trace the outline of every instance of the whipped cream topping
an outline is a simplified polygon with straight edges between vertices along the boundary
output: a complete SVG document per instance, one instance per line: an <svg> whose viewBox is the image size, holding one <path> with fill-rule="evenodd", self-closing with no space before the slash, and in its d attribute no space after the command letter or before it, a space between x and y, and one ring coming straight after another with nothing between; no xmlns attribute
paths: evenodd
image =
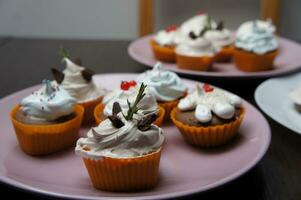
<svg viewBox="0 0 301 200"><path fill-rule="evenodd" d="M44 81L45 84L42 88L28 96L21 101L21 109L24 114L28 117L34 120L47 121L52 121L64 116L74 113L74 107L77 101L69 95L67 91L66 91L61 87L55 84L51 84L51 82L47 80L48 81Z"/></svg>
<svg viewBox="0 0 301 200"><path fill-rule="evenodd" d="M120 105L123 112L123 113L127 113L128 109L128 106L127 101L128 101L132 104L133 104L138 93L139 92L140 84L136 84L138 85L131 87L127 90L117 89L112 91L106 95L104 97L102 103L106 105L105 106L103 113L106 116L112 115L112 110L114 102L118 102ZM145 95L142 100L138 103L138 106L139 110L137 114L141 116L154 113L158 113L159 108L156 99L150 91L148 85L145 90Z"/></svg>
<svg viewBox="0 0 301 200"><path fill-rule="evenodd" d="M207 56L211 57L215 55L215 54L218 50L213 46L212 42L203 37L199 37L195 39L193 39L189 37L187 37L184 41L177 46L175 51L176 53L176 54L188 56Z"/></svg>
<svg viewBox="0 0 301 200"><path fill-rule="evenodd" d="M242 24L238 29L236 36L235 46L244 50L248 51L253 52L260 55L277 49L278 47L278 43L276 38L274 34L275 30L275 28L271 22L272 21L266 21L257 20L253 21L249 21Z"/></svg>
<svg viewBox="0 0 301 200"><path fill-rule="evenodd" d="M296 105L301 106L301 84L299 87L293 90L289 93L289 97Z"/></svg>
<svg viewBox="0 0 301 200"><path fill-rule="evenodd" d="M64 77L63 82L62 80L61 86L73 97L80 103L96 99L104 95L105 91L104 89L96 85L93 81L93 80L89 81L85 80L82 74L82 72L85 68L74 63L69 59L64 57L63 61L66 63L66 67L64 71L63 70Z"/></svg>
<svg viewBox="0 0 301 200"><path fill-rule="evenodd" d="M135 120L129 121L125 120L122 114L118 114L119 118L124 122L124 126L120 128L115 128L109 119L104 120L99 126L91 129L87 134L87 138L80 138L77 142L75 151L79 155L93 159L101 159L102 157L125 158L129 158L136 157L148 154L157 151L163 145L164 139L161 128L155 125L151 125L149 129L145 131L142 131L137 128L137 121Z"/></svg>
<svg viewBox="0 0 301 200"><path fill-rule="evenodd" d="M182 24L179 29L184 35L188 36L190 32L192 32L196 35L199 35L203 29L209 25L210 26L214 29L217 25L215 21L210 18L207 14L199 14L201 15L197 15L189 19Z"/></svg>
<svg viewBox="0 0 301 200"><path fill-rule="evenodd" d="M226 46L231 45L234 41L234 37L232 33L227 29L217 30L218 29L207 30L204 36L207 39L212 42L215 47L215 48L219 49Z"/></svg>
<svg viewBox="0 0 301 200"><path fill-rule="evenodd" d="M183 111L195 110L195 116L198 121L202 123L206 123L211 121L212 117L212 113L219 117L223 119L231 119L235 114L235 109L242 107L242 102L241 98L233 94L231 94L225 91L208 85L208 84L201 85L203 86L198 85L195 91L188 95L184 98L179 101L178 108Z"/></svg>
<svg viewBox="0 0 301 200"><path fill-rule="evenodd" d="M152 70L148 70L137 77L137 81L141 83L144 82L148 87L152 94L156 97L157 101L171 101L176 100L183 96L186 90L186 88L177 74L173 72L163 69L162 63L158 62L154 67Z"/></svg>
<svg viewBox="0 0 301 200"><path fill-rule="evenodd" d="M170 31L164 30L160 30L154 37L155 42L163 46L175 46L180 43L183 39L183 37L182 33L177 30Z"/></svg>

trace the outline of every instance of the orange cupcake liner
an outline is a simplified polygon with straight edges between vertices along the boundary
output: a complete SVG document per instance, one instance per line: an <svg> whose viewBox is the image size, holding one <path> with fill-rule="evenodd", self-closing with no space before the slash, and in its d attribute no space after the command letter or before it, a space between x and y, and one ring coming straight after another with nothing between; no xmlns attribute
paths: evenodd
<svg viewBox="0 0 301 200"><path fill-rule="evenodd" d="M98 125L105 119L101 117L101 113L102 113L105 107L105 105L101 103L97 105L94 111L94 116L96 124L97 125ZM163 107L159 106L159 110L157 119L155 120L153 124L158 125L156 126L161 126L164 120L164 116L166 115L165 109Z"/></svg>
<svg viewBox="0 0 301 200"><path fill-rule="evenodd" d="M263 71L269 70L273 69L273 63L278 53L278 49L272 52L261 55L260 55L235 48L233 53L234 61L238 69L242 71L250 72Z"/></svg>
<svg viewBox="0 0 301 200"><path fill-rule="evenodd" d="M157 44L158 43L153 40L151 40L150 43L151 46L155 57L159 60L165 62L175 62L175 47L168 47Z"/></svg>
<svg viewBox="0 0 301 200"><path fill-rule="evenodd" d="M94 100L89 101L81 103L78 104L84 107L84 113L83 120L82 124L85 125L94 125L95 123L95 119L93 113L94 115L94 110L97 105L102 102L102 98L104 97L100 97Z"/></svg>
<svg viewBox="0 0 301 200"><path fill-rule="evenodd" d="M177 127L186 141L191 144L196 146L207 147L213 147L221 145L226 143L232 139L235 135L237 135L239 127L243 119L245 112L243 108L241 113L237 119L232 122L221 125L210 126L206 127L198 127L185 124L180 121L179 122L176 118L176 113L178 112L178 108L174 108L171 113L171 118L176 127Z"/></svg>
<svg viewBox="0 0 301 200"><path fill-rule="evenodd" d="M233 56L233 53L234 49L233 45L228 45L230 46L226 46L222 48L220 52L218 52L215 56L215 61L218 62L230 62Z"/></svg>
<svg viewBox="0 0 301 200"><path fill-rule="evenodd" d="M164 108L165 112L164 122L165 121L169 121L170 119L170 114L174 107L175 108L178 104L179 100L173 100L175 101L165 102L158 102L159 106L163 108Z"/></svg>
<svg viewBox="0 0 301 200"><path fill-rule="evenodd" d="M188 56L177 54L176 55L176 62L179 68L184 69L202 71L209 71L215 58L212 56L213 57L206 56L202 57L192 56Z"/></svg>
<svg viewBox="0 0 301 200"><path fill-rule="evenodd" d="M61 123L50 125L37 125L25 124L18 121L15 117L16 113L20 109L20 105L16 105L12 110L10 114L11 120L20 146L22 150L26 153L30 155L41 155L53 153L62 150L75 144L78 137L79 130L81 125L84 111L83 107L79 105L75 105L75 110L76 116L72 119L68 121Z"/></svg>
<svg viewBox="0 0 301 200"><path fill-rule="evenodd" d="M104 157L98 160L94 160L89 158L83 158L84 163L86 167L92 183L95 188L108 191L119 191L117 192L126 191L134 191L147 189L152 188L157 184L159 167L161 152L161 148L157 151L143 156L132 158L116 158Z"/></svg>

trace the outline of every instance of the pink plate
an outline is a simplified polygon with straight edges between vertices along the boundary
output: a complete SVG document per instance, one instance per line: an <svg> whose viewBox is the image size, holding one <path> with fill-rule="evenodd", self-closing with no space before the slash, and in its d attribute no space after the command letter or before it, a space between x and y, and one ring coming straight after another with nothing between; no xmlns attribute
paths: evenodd
<svg viewBox="0 0 301 200"><path fill-rule="evenodd" d="M196 76L216 77L227 78L260 78L276 76L285 74L290 73L297 70L301 68L301 45L295 42L285 38L279 37L279 54L276 59L274 69L269 71L257 72L243 72L238 70L233 63L224 64L220 63L214 63L212 71L208 72L179 69L175 63L164 63L164 66L168 69L179 73ZM152 52L149 41L154 36L150 35L138 39L134 41L129 45L128 50L129 55L135 60L150 67L152 67L157 61Z"/></svg>
<svg viewBox="0 0 301 200"><path fill-rule="evenodd" d="M164 147L160 165L160 177L157 187L151 190L141 192L129 193L118 193L104 192L93 188L90 181L86 170L80 157L76 156L72 148L63 152L43 157L32 157L25 154L19 148L9 117L9 113L12 107L19 102L24 97L39 87L39 85L23 90L6 97L0 101L0 131L1 135L0 146L0 180L5 183L33 192L58 197L62 197L78 199L107 199L111 198L118 199L141 199L170 198L182 196L204 191L211 189L226 183L238 177L246 172L256 164L264 155L269 145L271 137L270 129L266 120L258 110L249 103L245 101L246 115L239 131L239 136L231 143L223 147L212 149L203 149L193 147L185 143L179 132L174 126L170 124L163 126L167 141ZM95 77L96 81L109 89L119 87L120 80L131 80L136 78L137 74L102 74ZM195 86L196 82L183 79L186 85L191 89ZM82 128L81 135L85 134L87 130Z"/></svg>

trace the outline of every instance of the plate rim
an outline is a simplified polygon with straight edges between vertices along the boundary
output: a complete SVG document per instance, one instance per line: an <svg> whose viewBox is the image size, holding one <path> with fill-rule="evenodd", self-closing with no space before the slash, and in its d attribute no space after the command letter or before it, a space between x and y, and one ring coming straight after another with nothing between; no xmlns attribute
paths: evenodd
<svg viewBox="0 0 301 200"><path fill-rule="evenodd" d="M267 128L266 137L266 144L257 155L253 160L253 161L243 168L227 177L226 177L215 182L204 186L193 189L177 192L148 196L121 197L108 197L96 196L98 197L86 196L72 195L55 192L37 188L33 186L25 184L13 179L4 176L0 172L0 182L8 185L14 188L23 190L27 192L33 192L40 195L44 195L52 197L56 197L70 199L98 200L117 199L134 199L136 200L141 199L145 200L161 198L159 199L171 199L177 197L181 197L190 195L214 189L230 182L242 176L251 169L257 164L259 163L266 153L270 145L272 136L271 132L271 128L267 120L263 114L252 104L244 99L242 100L248 104L256 110L263 120L262 123L265 123ZM34 88L39 86L40 84L32 86L19 90L8 95L0 99L0 103L7 100L18 93L28 89ZM111 76L123 74L124 75L137 75L140 73L104 73L100 74L96 74L95 77L105 75ZM198 82L202 83L203 82L182 78L183 80L194 83ZM216 86L212 85L215 87L220 88ZM232 93L231 91L228 92Z"/></svg>
<svg viewBox="0 0 301 200"><path fill-rule="evenodd" d="M283 71L266 71L249 73L241 74L227 74L219 75L218 72L207 72L188 70L175 68L170 70L183 75L187 75L197 77L207 77L219 79L219 78L230 79L254 79L267 78L274 77L291 74L292 73L301 70L301 63L300 66ZM155 34L151 34L138 38L134 40L128 45L127 50L130 57L137 62L149 68L152 68L152 65L143 61L140 57L135 54L134 49L135 45L142 40L147 40L151 38ZM301 48L301 44L298 43L293 40L284 37L276 36L280 39L294 44L300 46L300 50Z"/></svg>

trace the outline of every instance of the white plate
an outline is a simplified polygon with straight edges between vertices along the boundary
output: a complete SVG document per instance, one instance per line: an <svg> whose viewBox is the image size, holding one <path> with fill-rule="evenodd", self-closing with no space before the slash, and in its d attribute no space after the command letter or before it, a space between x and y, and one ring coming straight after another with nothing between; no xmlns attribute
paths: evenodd
<svg viewBox="0 0 301 200"><path fill-rule="evenodd" d="M279 123L297 133L301 134L301 114L295 109L294 104L289 98L289 92L293 89L301 85L301 73L283 77L269 79L258 86L255 92L255 98L256 102L261 109L268 115L273 119Z"/></svg>

